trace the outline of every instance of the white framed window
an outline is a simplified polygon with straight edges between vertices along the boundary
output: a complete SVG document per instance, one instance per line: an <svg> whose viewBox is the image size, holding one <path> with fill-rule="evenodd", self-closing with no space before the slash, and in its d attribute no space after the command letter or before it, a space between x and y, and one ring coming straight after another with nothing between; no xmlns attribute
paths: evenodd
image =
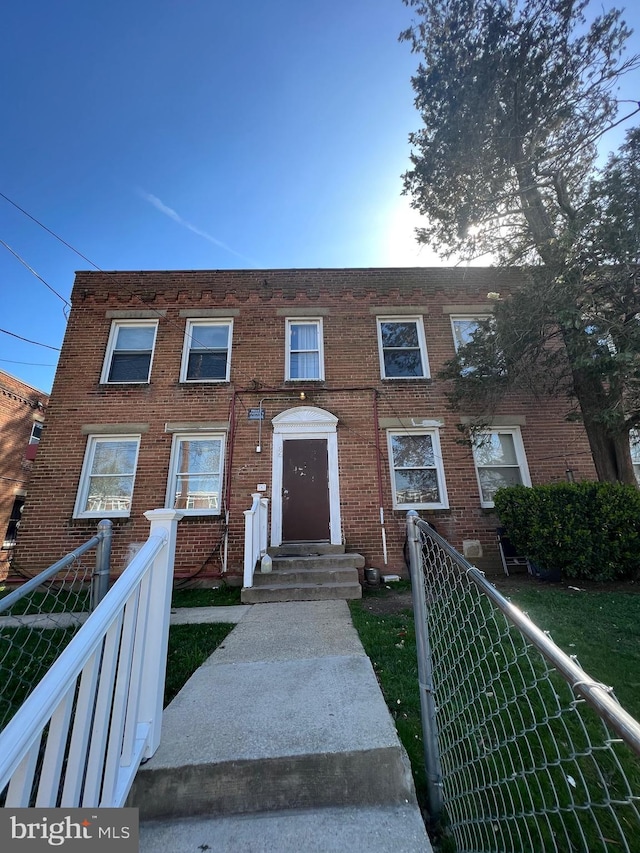
<svg viewBox="0 0 640 853"><path fill-rule="evenodd" d="M519 427L504 427L484 430L476 435L473 440L473 453L482 507L491 508L495 505L493 499L498 488L520 484L530 486L531 482L522 439Z"/></svg>
<svg viewBox="0 0 640 853"><path fill-rule="evenodd" d="M631 458L635 476L640 486L640 430L636 429L631 429L629 435Z"/></svg>
<svg viewBox="0 0 640 853"><path fill-rule="evenodd" d="M323 327L322 318L292 318L286 320L286 365L285 380L324 380Z"/></svg>
<svg viewBox="0 0 640 853"><path fill-rule="evenodd" d="M167 491L166 507L178 509L190 515L220 515L222 510L222 497L225 439L224 433L174 434Z"/></svg>
<svg viewBox="0 0 640 853"><path fill-rule="evenodd" d="M145 383L149 382L157 328L157 321L134 320L112 321L101 379L101 383Z"/></svg>
<svg viewBox="0 0 640 853"><path fill-rule="evenodd" d="M393 505L394 509L448 509L448 502L438 429L409 431L405 430L388 430L387 434L392 483Z"/></svg>
<svg viewBox="0 0 640 853"><path fill-rule="evenodd" d="M31 433L29 440L29 445L38 444L41 439L43 427L43 422L37 421L33 421Z"/></svg>
<svg viewBox="0 0 640 853"><path fill-rule="evenodd" d="M74 517L128 517L130 513L140 441L140 435L102 435L88 437L86 449L74 513Z"/></svg>
<svg viewBox="0 0 640 853"><path fill-rule="evenodd" d="M422 317L415 317L378 317L377 321L379 352L381 375L382 379L399 379L430 378L425 337Z"/></svg>
<svg viewBox="0 0 640 853"><path fill-rule="evenodd" d="M474 337L481 325L487 321L494 323L493 315L487 314L485 315L451 315L450 319L451 323L455 351L459 356L461 363L461 374L466 375L473 373L476 368L471 365L466 365L460 351L464 347L473 342ZM500 362L502 362L501 352L496 352L496 356ZM503 373L503 365L500 363L497 366L499 371Z"/></svg>
<svg viewBox="0 0 640 853"><path fill-rule="evenodd" d="M212 320L196 319L187 321L180 378L180 382L228 382L230 378L230 369L233 320Z"/></svg>

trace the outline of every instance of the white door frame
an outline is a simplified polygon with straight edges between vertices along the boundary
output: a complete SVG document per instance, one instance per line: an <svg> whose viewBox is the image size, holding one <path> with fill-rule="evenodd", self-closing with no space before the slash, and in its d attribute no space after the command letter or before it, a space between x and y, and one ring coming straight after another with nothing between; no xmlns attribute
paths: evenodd
<svg viewBox="0 0 640 853"><path fill-rule="evenodd" d="M271 545L276 547L282 544L282 494L283 472L283 443L287 440L326 439L327 443L330 516L330 543L341 545L342 539L338 466L337 435L338 418L327 411L320 408L308 406L298 406L283 412L272 419L273 429L271 528Z"/></svg>

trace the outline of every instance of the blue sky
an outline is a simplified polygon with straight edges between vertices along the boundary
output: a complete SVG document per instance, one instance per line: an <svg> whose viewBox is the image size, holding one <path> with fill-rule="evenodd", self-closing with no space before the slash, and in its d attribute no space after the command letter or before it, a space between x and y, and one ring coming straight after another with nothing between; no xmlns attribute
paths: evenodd
<svg viewBox="0 0 640 853"><path fill-rule="evenodd" d="M237 4L227 0L111 0L107 2L33 0L6 5L0 35L3 128L0 134L0 190L103 269L160 269L433 265L439 261L430 250L416 246L412 231L417 222L401 192L401 175L408 165L408 133L420 126L409 81L418 61L396 38L412 17L400 0L277 0ZM64 303L0 244L0 329L59 348L65 329ZM65 299L69 298L75 270L91 266L0 197L0 238ZM57 353L0 333L0 368L43 390L51 389ZM633 42L640 45L640 11L630 10L626 18L639 31Z"/></svg>

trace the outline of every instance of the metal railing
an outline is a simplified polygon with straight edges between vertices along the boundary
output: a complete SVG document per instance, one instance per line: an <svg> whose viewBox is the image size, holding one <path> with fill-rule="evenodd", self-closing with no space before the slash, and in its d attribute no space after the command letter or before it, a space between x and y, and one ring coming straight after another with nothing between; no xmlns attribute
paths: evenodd
<svg viewBox="0 0 640 853"><path fill-rule="evenodd" d="M4 727L63 649L78 631L88 615L106 595L109 583L112 524L108 519L99 522L97 535L86 542L0 600L0 731ZM95 548L95 562L93 566L83 558L87 553Z"/></svg>
<svg viewBox="0 0 640 853"><path fill-rule="evenodd" d="M575 660L562 652L544 631L540 630L413 511L407 519L430 818L452 835L459 851L572 851L640 851L640 724L619 705L610 688L592 679Z"/></svg>
<svg viewBox="0 0 640 853"><path fill-rule="evenodd" d="M177 524L183 513L161 509L144 513L151 523L150 537L0 735L0 798L6 807L123 807L141 760L151 756L159 746Z"/></svg>
<svg viewBox="0 0 640 853"><path fill-rule="evenodd" d="M266 554L268 537L268 499L264 498L261 493L253 493L252 497L253 501L251 509L244 511L245 523L244 558L244 564L243 587L248 588L253 587L253 577L257 562Z"/></svg>

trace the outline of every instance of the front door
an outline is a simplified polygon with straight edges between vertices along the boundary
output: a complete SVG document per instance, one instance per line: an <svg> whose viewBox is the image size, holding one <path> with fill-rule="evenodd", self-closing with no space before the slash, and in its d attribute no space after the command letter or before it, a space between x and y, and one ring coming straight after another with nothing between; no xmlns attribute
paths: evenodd
<svg viewBox="0 0 640 853"><path fill-rule="evenodd" d="M290 439L283 441L282 499L282 540L286 542L301 541L330 541L330 508L327 439Z"/></svg>

